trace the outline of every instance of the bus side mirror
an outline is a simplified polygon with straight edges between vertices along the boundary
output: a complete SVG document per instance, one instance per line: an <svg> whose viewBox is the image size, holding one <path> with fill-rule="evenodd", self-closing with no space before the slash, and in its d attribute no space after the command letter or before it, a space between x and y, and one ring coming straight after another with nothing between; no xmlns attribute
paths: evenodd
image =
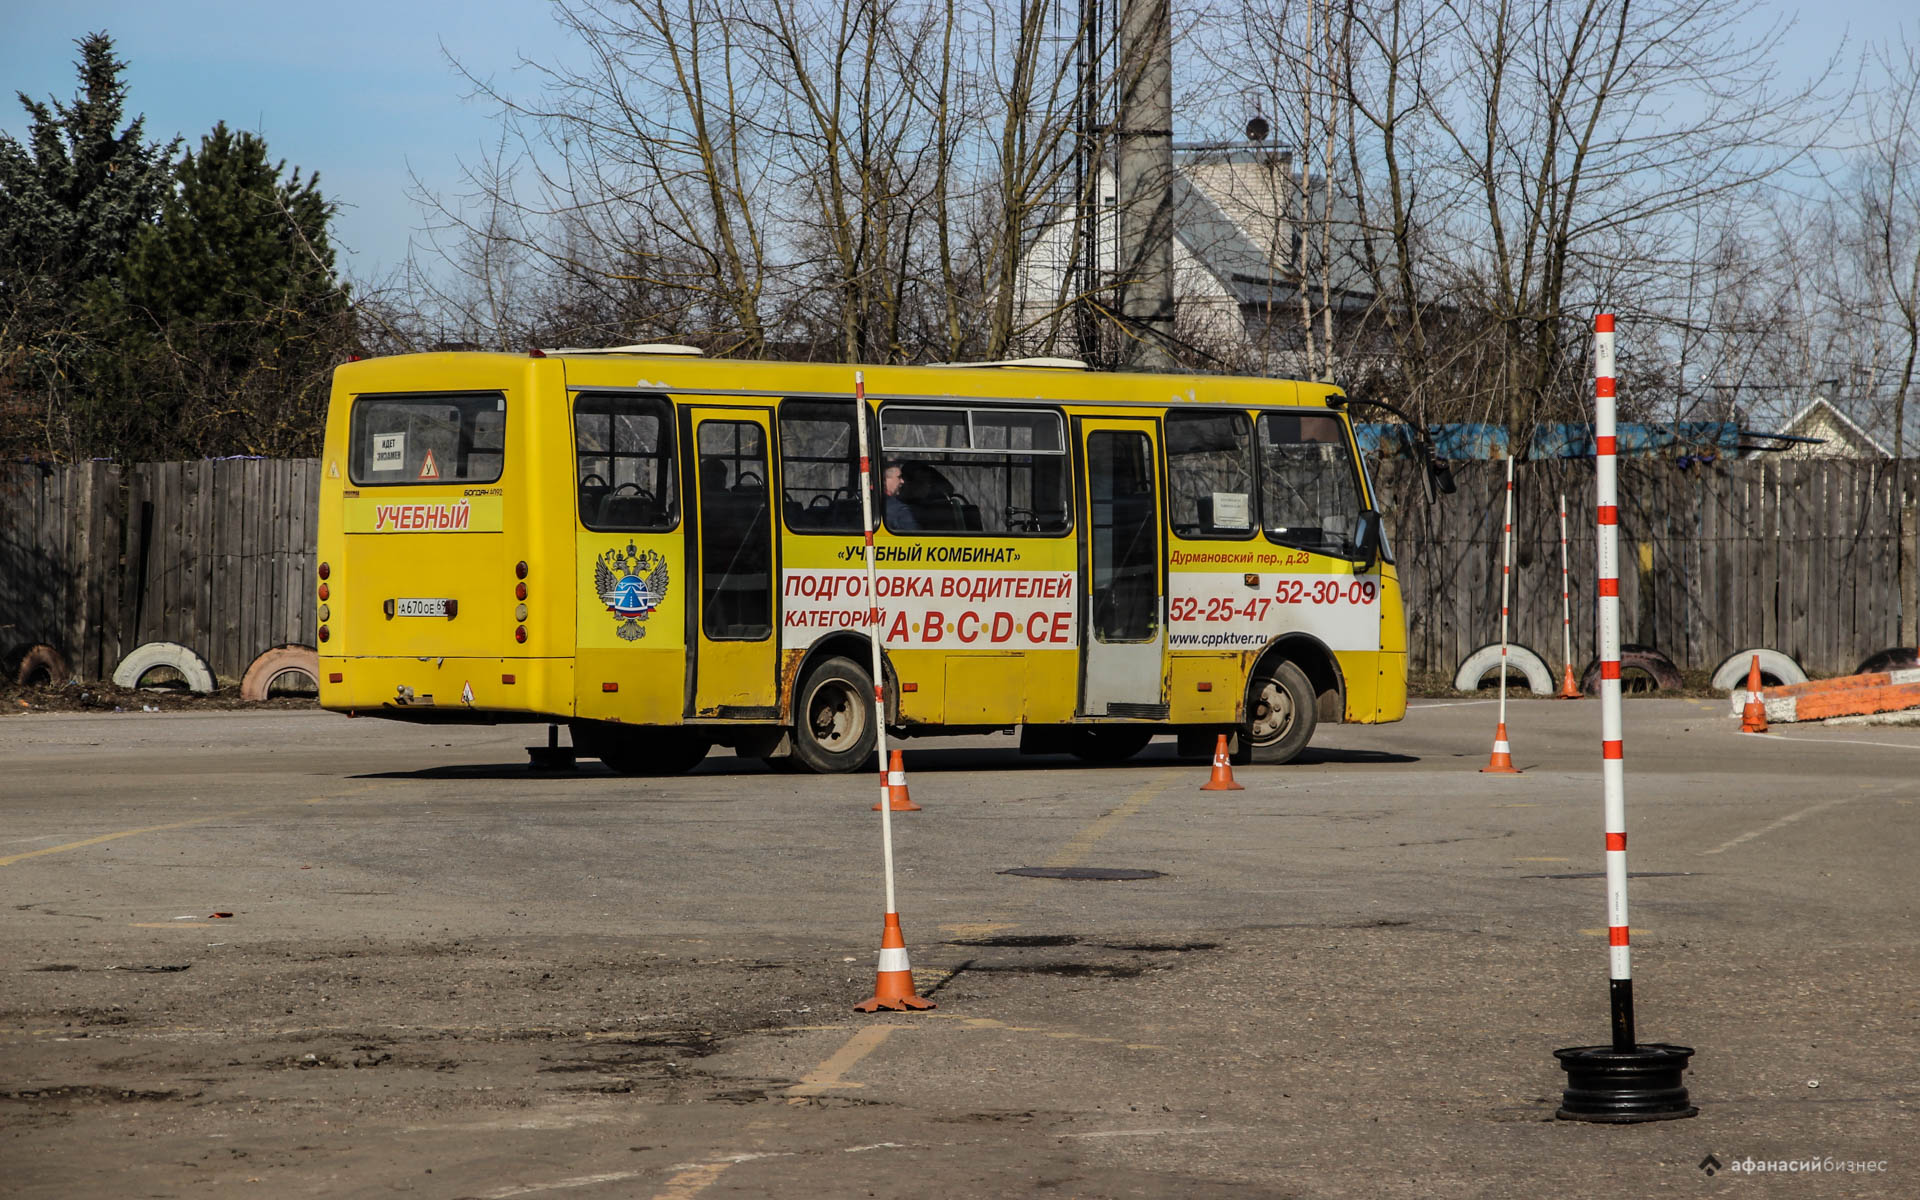
<svg viewBox="0 0 1920 1200"><path fill-rule="evenodd" d="M1439 494L1450 495L1455 493L1456 487L1449 462L1437 456L1429 457L1427 469L1434 488Z"/></svg>
<svg viewBox="0 0 1920 1200"><path fill-rule="evenodd" d="M1363 509L1359 515L1355 544L1358 557L1355 561L1354 575L1371 574L1379 562L1384 542L1384 534L1381 513L1372 509Z"/></svg>

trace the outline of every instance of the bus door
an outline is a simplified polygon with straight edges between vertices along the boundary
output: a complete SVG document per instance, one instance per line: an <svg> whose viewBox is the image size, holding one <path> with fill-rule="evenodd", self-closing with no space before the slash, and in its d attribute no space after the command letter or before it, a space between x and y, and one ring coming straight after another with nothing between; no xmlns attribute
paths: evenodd
<svg viewBox="0 0 1920 1200"><path fill-rule="evenodd" d="M777 715L776 567L770 505L770 410L735 408L691 408L688 413L690 457L688 477L694 502L687 557L696 577L697 601L689 611L689 669L692 679L687 717L764 718Z"/></svg>
<svg viewBox="0 0 1920 1200"><path fill-rule="evenodd" d="M1082 651L1080 715L1165 719L1169 712L1165 687L1165 558L1156 441L1159 428L1154 420L1076 418L1080 446L1082 513Z"/></svg>

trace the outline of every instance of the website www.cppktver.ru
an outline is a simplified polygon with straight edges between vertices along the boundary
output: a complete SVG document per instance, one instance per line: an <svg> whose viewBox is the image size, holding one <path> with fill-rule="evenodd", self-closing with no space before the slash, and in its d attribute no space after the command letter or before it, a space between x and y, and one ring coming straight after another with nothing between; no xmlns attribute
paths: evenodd
<svg viewBox="0 0 1920 1200"><path fill-rule="evenodd" d="M1244 648L1262 646L1270 639L1264 635L1221 632L1203 634L1187 633L1174 633L1169 636L1169 646L1176 648Z"/></svg>

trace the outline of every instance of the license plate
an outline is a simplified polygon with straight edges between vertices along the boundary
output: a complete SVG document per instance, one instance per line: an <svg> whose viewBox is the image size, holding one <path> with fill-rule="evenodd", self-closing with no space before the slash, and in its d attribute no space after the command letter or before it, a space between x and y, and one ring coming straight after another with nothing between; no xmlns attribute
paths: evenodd
<svg viewBox="0 0 1920 1200"><path fill-rule="evenodd" d="M395 615L402 617L432 617L445 618L448 614L448 600L444 598L400 598L395 601Z"/></svg>

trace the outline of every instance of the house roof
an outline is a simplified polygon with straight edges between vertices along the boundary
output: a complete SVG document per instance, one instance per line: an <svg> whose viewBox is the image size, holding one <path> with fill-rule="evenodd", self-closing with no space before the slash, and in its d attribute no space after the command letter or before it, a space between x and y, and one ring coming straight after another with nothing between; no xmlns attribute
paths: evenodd
<svg viewBox="0 0 1920 1200"><path fill-rule="evenodd" d="M1875 455L1881 457L1891 457L1891 452L1854 421L1824 397L1816 396L1813 400L1787 420L1776 432L1792 435L1802 435L1802 431L1823 422L1852 444L1851 448L1858 453Z"/></svg>
<svg viewBox="0 0 1920 1200"><path fill-rule="evenodd" d="M1175 236L1241 305L1271 306L1299 299L1299 275L1276 264L1271 253L1257 245L1247 230L1224 211L1222 205L1201 186L1181 163L1183 169L1176 170L1173 187ZM1333 288L1335 309L1366 306L1371 296L1353 288L1351 279L1338 281Z"/></svg>

